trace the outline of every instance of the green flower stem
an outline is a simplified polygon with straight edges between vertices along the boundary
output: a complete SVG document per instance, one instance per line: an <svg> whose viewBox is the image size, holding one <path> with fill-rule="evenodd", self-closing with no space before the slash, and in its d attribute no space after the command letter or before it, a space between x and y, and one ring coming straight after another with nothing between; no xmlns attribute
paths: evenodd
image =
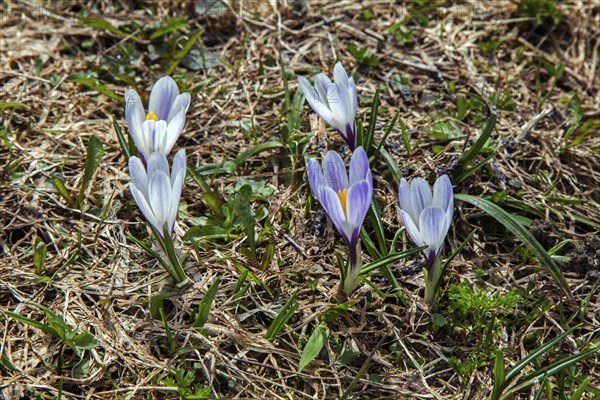
<svg viewBox="0 0 600 400"><path fill-rule="evenodd" d="M167 259L160 263L163 267L176 283L176 287L181 287L188 283L189 279L186 275L179 260L176 255L172 239L167 229L163 230L164 238L151 226L151 229L163 252L167 257Z"/></svg>
<svg viewBox="0 0 600 400"><path fill-rule="evenodd" d="M425 285L425 302L434 308L437 304L437 293L440 286L443 274L443 266L440 255L439 253L430 269L424 269Z"/></svg>

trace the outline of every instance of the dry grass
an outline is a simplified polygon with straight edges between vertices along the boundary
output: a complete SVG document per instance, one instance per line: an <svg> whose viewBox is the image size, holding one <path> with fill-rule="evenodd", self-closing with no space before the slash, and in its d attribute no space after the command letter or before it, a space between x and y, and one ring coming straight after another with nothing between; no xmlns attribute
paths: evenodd
<svg viewBox="0 0 600 400"><path fill-rule="evenodd" d="M255 2L251 11L234 1L225 16L197 15L193 2L141 3L122 12L124 2L63 2L47 5L24 1L0 3L0 103L21 103L26 106L0 109L3 144L0 148L0 245L0 311L11 311L41 321L44 313L26 302L42 303L73 326L93 334L100 346L83 354L82 362L56 338L0 314L0 352L17 370L0 369L0 398L66 397L71 398L175 398L177 390L164 382L171 369L182 367L195 372L195 383L209 388L214 397L263 399L340 398L369 356L370 364L353 391L353 398L486 398L492 382L491 366L481 366L463 378L448 364L448 358L466 356L479 343L453 329L433 329L430 312L422 301L423 278L413 260L394 265L408 305L395 298L382 299L366 284L354 296L362 299L349 313L330 324L331 336L320 357L301 373L296 372L301 349L322 312L334 305L338 279L333 251L341 244L333 228L315 236L315 212L305 214L308 185L285 185L285 173L303 171L301 158L288 167L278 152L263 153L250 159L233 176L212 178L211 184L222 190L240 179L262 178L277 189L268 199L269 221L278 228L267 241L275 243L275 257L265 270L241 254L242 241L202 243L198 252L184 242L180 247L189 254L185 267L192 281L182 294L166 301L166 315L181 352L172 356L165 351L166 335L162 322L150 317L148 298L170 288L163 282L164 272L125 236L128 231L145 238L144 223L127 190L129 178L109 115L123 116L123 104L69 81L69 74L97 70L101 81L121 96L127 84L109 68L123 63L123 73L145 94L162 71L149 42L79 25L77 16L80 11L112 16L117 27L135 22L143 27L178 15L189 20L188 31L204 26L203 46L222 61L216 67L194 71L178 66L178 80L194 93L185 130L177 145L186 148L191 165L230 160L255 143L242 129L244 121L253 123L257 144L277 135L285 113L280 58L288 71L307 76L321 70L329 74L337 58L353 73L363 100L359 116L367 121L370 99L377 88L383 93L378 136L398 109L417 150L408 155L396 130L385 145L407 176L433 177L451 169L460 149L449 144L436 155L431 148L441 143L424 133L453 106L443 87L451 81L462 91L477 90L487 98L494 93L507 93L514 103L512 109L499 107L498 125L492 137L498 148L491 162L455 190L483 197L505 189L521 204L541 207L534 211L504 205L507 210L535 219L531 229L548 249L563 240L570 241L559 254L573 257L561 265L574 294L574 301L562 303L557 285L521 247L521 243L475 209L458 202L449 242L456 246L476 227L478 233L451 265L443 287L460 282L501 294L518 287L527 299L516 308L494 343L505 348L507 366L570 325L583 324L574 337L572 352L585 342L598 340L600 298L597 291L600 263L598 232L600 224L600 135L597 128L583 144L563 151L563 135L569 123L565 100L578 93L585 120L600 119L600 6L593 1L568 0L557 7L562 19L556 27L535 26L517 15L514 1L433 8L428 25L408 24L413 39L404 44L385 29L409 15L406 6L386 1L309 2L302 18L295 14L303 2ZM94 135L104 143L105 156L86 197L87 212L71 209L52 187L51 178L59 175L74 196L81 185L87 137ZM400 226L396 213L397 181L375 175L376 196L391 236ZM303 130L314 135L308 153L316 155L342 144L304 107ZM216 276L222 281L207 324L203 332L190 328L188 317ZM182 197L186 210L176 230L180 236L193 224L190 219L208 213L195 182L188 179ZM284 331L274 341L262 338L276 312L297 288L299 309ZM259 279L233 307L230 296L244 267ZM349 43L369 49L382 63L375 68L361 67L348 51ZM42 280L33 269L33 244L37 237L48 245ZM600 365L595 355L579 366L597 388L600 384ZM130 64L116 57L124 44L140 53ZM345 365L339 364L339 345L358 354ZM564 74L553 79L543 65L564 65ZM444 296L439 310L455 328L460 321L446 309ZM499 48L487 54L477 44L497 40ZM465 133L477 137L480 127L458 122ZM395 77L408 77L410 83L401 91ZM372 278L383 291L389 289L386 279ZM586 202L559 203L556 198L578 198ZM101 222L99 208L108 211Z"/></svg>

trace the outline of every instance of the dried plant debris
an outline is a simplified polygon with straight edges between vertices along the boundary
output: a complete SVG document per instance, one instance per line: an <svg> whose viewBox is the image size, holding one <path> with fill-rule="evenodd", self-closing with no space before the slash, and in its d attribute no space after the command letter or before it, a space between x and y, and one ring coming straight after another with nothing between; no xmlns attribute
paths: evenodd
<svg viewBox="0 0 600 400"><path fill-rule="evenodd" d="M203 1L133 2L105 1L1 1L0 9L0 398L136 399L140 398L369 399L600 398L599 330L600 200L600 5L597 1L505 0L492 2L380 1ZM135 89L146 106L154 83L167 74L190 99L185 126L168 158L185 148L187 174L169 247L185 275L178 286L151 253L161 251L132 196L125 149L135 153L125 118L125 89ZM374 205L368 211L360 238L365 273L354 290L340 297L340 267L345 261L347 246L308 186L305 158L323 159L328 150L338 151L346 168L352 151L330 124L311 111L297 82L300 75L312 85L318 72L330 76L339 61L357 86L356 135L370 159ZM399 180L423 177L429 186L441 175L449 175L455 196L454 215L440 257L443 269L435 305L424 302L426 260L412 242L398 214Z"/></svg>

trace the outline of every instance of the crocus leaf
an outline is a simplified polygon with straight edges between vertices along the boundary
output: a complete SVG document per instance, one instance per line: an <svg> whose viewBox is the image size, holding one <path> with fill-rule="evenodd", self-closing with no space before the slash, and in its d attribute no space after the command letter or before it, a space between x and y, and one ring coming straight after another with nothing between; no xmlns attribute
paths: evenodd
<svg viewBox="0 0 600 400"><path fill-rule="evenodd" d="M81 187L77 202L78 206L81 206L86 191L97 169L104 154L103 144L95 136L91 136L88 143L87 154L84 165L84 173Z"/></svg>
<svg viewBox="0 0 600 400"><path fill-rule="evenodd" d="M256 222L253 209L248 199L245 195L240 192L235 194L234 205L235 211L241 222L246 232L247 238L251 248L252 256L255 260L256 254L256 241L255 228Z"/></svg>
<svg viewBox="0 0 600 400"><path fill-rule="evenodd" d="M40 239L42 238L37 237L34 242L34 268L37 275L41 275L46 258L47 251L47 247L45 243Z"/></svg>
<svg viewBox="0 0 600 400"><path fill-rule="evenodd" d="M271 339L275 337L283 328L289 319L293 316L295 312L298 307L298 304L295 300L300 290L296 290L280 310L279 312L271 324L266 334L265 335L265 339Z"/></svg>
<svg viewBox="0 0 600 400"><path fill-rule="evenodd" d="M215 297L216 296L220 281L220 277L217 277L211 285L205 294L200 302L196 316L192 327L198 328L202 328L208 320L209 315L212 304Z"/></svg>
<svg viewBox="0 0 600 400"><path fill-rule="evenodd" d="M572 294L568 285L561 271L554 262L543 247L527 229L523 227L513 215L507 212L492 202L482 198L465 194L454 194L455 199L464 201L473 205L484 211L503 225L523 242L529 249L568 297L572 300Z"/></svg>
<svg viewBox="0 0 600 400"><path fill-rule="evenodd" d="M166 35L167 34L186 27L189 25L186 19L182 17L173 17L175 18L170 18L162 22L159 27L150 34L149 39L151 40L155 40Z"/></svg>
<svg viewBox="0 0 600 400"><path fill-rule="evenodd" d="M71 207L75 207L75 203L65 186L63 180L56 176L54 176L50 179L52 184L58 192L68 204Z"/></svg>
<svg viewBox="0 0 600 400"><path fill-rule="evenodd" d="M113 121L113 126L115 130L122 151L127 161L133 155L130 147L127 140L124 135L116 118L113 113L112 117Z"/></svg>
<svg viewBox="0 0 600 400"><path fill-rule="evenodd" d="M100 17L82 17L79 21L81 25L91 27L95 29L104 30L112 33L123 38L129 38L131 35L117 28L105 19ZM133 38L135 41L136 39L134 36Z"/></svg>
<svg viewBox="0 0 600 400"><path fill-rule="evenodd" d="M298 372L300 372L313 360L318 356L322 349L329 335L329 329L327 325L323 322L316 326L312 333L303 350L299 363L298 368Z"/></svg>
<svg viewBox="0 0 600 400"><path fill-rule="evenodd" d="M123 97L117 94L112 90L105 85L101 83L95 78L73 74L69 76L68 80L75 83L78 83L89 88L98 92L110 98L119 102L123 102L124 101Z"/></svg>
<svg viewBox="0 0 600 400"><path fill-rule="evenodd" d="M38 321L29 318L13 312L5 311L4 313L9 316L18 321L26 324L30 326L41 330L55 337L60 338L59 334L55 329L50 326Z"/></svg>
<svg viewBox="0 0 600 400"><path fill-rule="evenodd" d="M319 318L321 322L326 324L332 321L339 316L347 312L347 310L360 301L360 299L353 299L343 303L335 305L336 306L331 307L322 313Z"/></svg>
<svg viewBox="0 0 600 400"><path fill-rule="evenodd" d="M29 108L28 106L22 103L16 102L0 102L0 109L17 108Z"/></svg>
<svg viewBox="0 0 600 400"><path fill-rule="evenodd" d="M201 28L192 33L181 49L176 52L168 57L171 61L165 71L165 75L171 75L174 70L185 56L192 48L196 42L201 36L204 32L204 28Z"/></svg>

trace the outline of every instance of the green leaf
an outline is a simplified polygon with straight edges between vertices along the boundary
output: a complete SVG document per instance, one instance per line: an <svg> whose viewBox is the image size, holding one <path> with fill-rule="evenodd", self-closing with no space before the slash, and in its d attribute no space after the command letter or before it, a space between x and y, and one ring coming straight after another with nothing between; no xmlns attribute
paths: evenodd
<svg viewBox="0 0 600 400"><path fill-rule="evenodd" d="M187 27L188 23L186 19L182 17L175 17L173 18L169 18L161 23L159 27L150 34L149 39L151 40L155 40L177 30Z"/></svg>
<svg viewBox="0 0 600 400"><path fill-rule="evenodd" d="M204 28L200 28L191 34L181 49L176 52L169 57L172 60L165 71L165 75L171 75L174 70L185 56L192 48L195 43L201 36L204 32Z"/></svg>
<svg viewBox="0 0 600 400"><path fill-rule="evenodd" d="M423 246L414 248L413 248L403 252L395 253L391 254L371 263L364 265L361 270L360 275L364 275L369 273L375 269L384 267L389 264L417 253L427 248L427 246Z"/></svg>
<svg viewBox="0 0 600 400"><path fill-rule="evenodd" d="M490 108L489 111L489 115L487 121L486 121L481 134L475 142L463 155L459 160L459 162L462 166L462 168L466 168L478 155L484 147L485 144L490 137L496 124L497 119L497 115L495 111Z"/></svg>
<svg viewBox="0 0 600 400"><path fill-rule="evenodd" d="M492 389L491 399L498 399L502 392L505 382L505 378L504 355L502 349L497 349L496 353L493 374L494 378L493 391Z"/></svg>
<svg viewBox="0 0 600 400"><path fill-rule="evenodd" d="M298 307L298 303L295 300L300 290L296 290L280 310L279 312L271 324L267 332L264 337L266 339L271 339L278 335L285 325L289 319L293 316L295 312Z"/></svg>
<svg viewBox="0 0 600 400"><path fill-rule="evenodd" d="M560 269L556 265L541 244L537 241L533 235L522 226L515 217L490 201L474 196L463 194L454 194L455 199L467 202L479 208L495 219L503 225L525 244L540 263L552 277L569 299L573 298L569 287Z"/></svg>
<svg viewBox="0 0 600 400"><path fill-rule="evenodd" d="M367 154L369 154L372 145L374 141L375 130L376 126L377 117L380 101L380 96L378 88L375 93L373 98L371 111L368 125L368 129L364 138L364 149Z"/></svg>
<svg viewBox="0 0 600 400"><path fill-rule="evenodd" d="M245 229L248 241L250 245L253 260L256 259L256 240L255 227L256 223L253 209L247 197L240 192L235 194L234 203L235 211ZM245 187L251 188L247 184Z"/></svg>
<svg viewBox="0 0 600 400"><path fill-rule="evenodd" d="M322 322L318 325L314 329L302 352L298 367L298 372L300 372L313 360L318 356L322 349L329 335L329 329L326 324Z"/></svg>
<svg viewBox="0 0 600 400"><path fill-rule="evenodd" d="M28 109L30 108L26 105L22 103L18 102L0 102L0 110L4 109L13 108L24 108Z"/></svg>
<svg viewBox="0 0 600 400"><path fill-rule="evenodd" d="M262 152L277 149L284 149L285 145L281 142L277 140L269 140L267 142L255 145L249 149L239 154L234 160L235 165L236 169L243 165L247 159L253 156Z"/></svg>
<svg viewBox="0 0 600 400"><path fill-rule="evenodd" d="M0 357L0 367L4 369L9 372L14 372L19 370L3 355L1 356Z"/></svg>
<svg viewBox="0 0 600 400"><path fill-rule="evenodd" d="M115 130L121 149L127 161L133 155L127 140L126 139L114 114L112 116L113 122L113 126Z"/></svg>
<svg viewBox="0 0 600 400"><path fill-rule="evenodd" d="M220 281L220 277L217 277L211 285L205 294L200 302L196 316L195 321L194 319L193 327L198 328L202 328L208 320L209 315L212 305L214 299L217 293Z"/></svg>
<svg viewBox="0 0 600 400"><path fill-rule="evenodd" d="M196 241L215 239L225 239L229 237L226 231L221 227L213 225L206 225L202 226L196 226L191 228L187 231L183 237L183 240L187 241L192 240L198 240Z"/></svg>
<svg viewBox="0 0 600 400"><path fill-rule="evenodd" d="M16 313L8 311L3 312L9 316L18 321L26 324L30 326L41 330L57 338L61 338L58 332L52 327L41 322L28 318Z"/></svg>
<svg viewBox="0 0 600 400"><path fill-rule="evenodd" d="M95 348L99 345L98 344L94 336L90 333L86 332L82 332L74 336L73 341L74 346L79 349L89 350Z"/></svg>
<svg viewBox="0 0 600 400"><path fill-rule="evenodd" d="M332 321L339 316L344 314L353 306L361 300L359 299L353 299L348 301L334 306L329 308L322 313L319 318L319 322L326 324Z"/></svg>
<svg viewBox="0 0 600 400"><path fill-rule="evenodd" d="M164 328L167 339L168 351L170 355L174 354L176 349L176 345L172 332L162 308L160 308L159 311Z"/></svg>
<svg viewBox="0 0 600 400"><path fill-rule="evenodd" d="M47 247L45 243L37 236L34 242L34 265L35 273L39 276L42 272L43 268L46 258L47 251Z"/></svg>
<svg viewBox="0 0 600 400"><path fill-rule="evenodd" d="M163 292L158 294L150 296L149 302L150 314L152 318L157 320L161 320L160 309L164 309L164 300L172 297L181 296L181 293L177 292Z"/></svg>
<svg viewBox="0 0 600 400"><path fill-rule="evenodd" d="M130 37L130 34L115 27L108 21L103 18L99 17L82 17L79 21L81 25L91 27L95 29L104 30L112 33L123 38L127 38Z"/></svg>
<svg viewBox="0 0 600 400"><path fill-rule="evenodd" d="M71 208L75 208L75 203L74 201L68 192L65 186L63 180L56 176L51 177L51 182L58 192L68 204Z"/></svg>
<svg viewBox="0 0 600 400"><path fill-rule="evenodd" d="M124 101L123 97L117 94L106 86L98 81L97 79L76 74L73 74L68 77L68 80L72 82L77 83L96 91L110 98L119 102L123 102Z"/></svg>
<svg viewBox="0 0 600 400"><path fill-rule="evenodd" d="M81 207L85 193L99 165L104 154L103 144L95 136L91 136L88 143L87 154L84 164L84 173L81 187L77 202L77 206Z"/></svg>

